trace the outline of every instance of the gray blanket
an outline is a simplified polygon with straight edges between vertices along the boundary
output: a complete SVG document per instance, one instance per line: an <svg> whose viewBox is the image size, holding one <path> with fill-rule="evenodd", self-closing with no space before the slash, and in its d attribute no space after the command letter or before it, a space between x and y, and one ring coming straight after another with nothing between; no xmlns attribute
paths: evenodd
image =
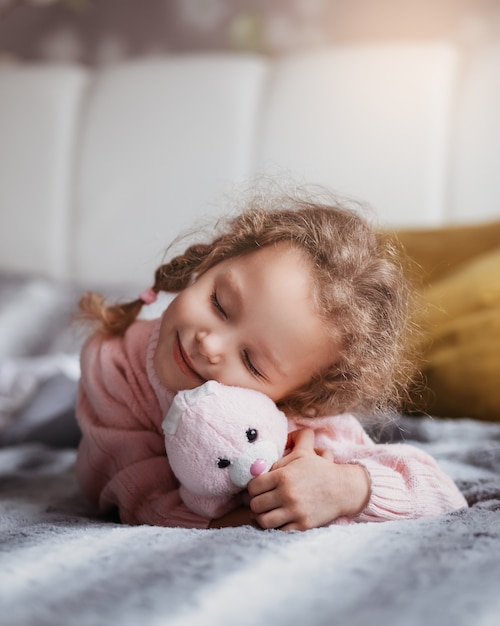
<svg viewBox="0 0 500 626"><path fill-rule="evenodd" d="M401 419L399 427L390 434L393 439L401 436L432 453L455 479L471 504L469 509L428 519L324 528L305 532L264 531L249 527L215 530L193 530L126 526L96 517L78 493L73 472L75 450L32 443L0 448L0 471L1 491L0 622L8 626L66 626L118 624L122 626L210 625L305 624L317 625L498 626L500 622L500 426L464 420Z"/></svg>
<svg viewBox="0 0 500 626"><path fill-rule="evenodd" d="M79 435L73 413L76 384L77 353L82 337L68 324L78 290L39 279L21 280L0 276L0 626L170 626L316 625L381 626L500 626L500 425L461 420L401 419L385 437L410 441L432 453L455 479L471 505L469 509L431 519L324 528L306 532L264 531L251 527L217 530L194 530L123 526L112 520L99 519L80 496L74 478L75 447Z"/></svg>

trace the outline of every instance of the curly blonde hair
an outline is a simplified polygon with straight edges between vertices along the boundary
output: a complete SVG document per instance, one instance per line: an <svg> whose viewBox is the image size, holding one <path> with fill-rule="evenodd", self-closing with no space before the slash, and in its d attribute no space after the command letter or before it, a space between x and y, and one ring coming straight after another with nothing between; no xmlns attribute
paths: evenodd
<svg viewBox="0 0 500 626"><path fill-rule="evenodd" d="M243 255L259 248L285 242L302 253L311 269L316 310L335 337L340 338L341 348L340 357L330 367L313 375L310 381L282 400L279 405L285 412L306 415L320 415L350 412L366 415L397 408L413 373L413 362L409 353L410 313L412 290L402 268L401 252L394 240L383 236L357 211L346 207L336 200L327 204L298 196L283 195L272 199L274 208L268 208L269 199L256 194L240 214L219 223L217 232L210 242L190 245L185 251L158 267L155 274L153 291L180 292L199 276L223 260ZM82 297L80 306L86 317L100 321L103 332L113 335L123 334L140 312L143 302L139 299L126 303L108 306L102 297L91 293Z"/></svg>

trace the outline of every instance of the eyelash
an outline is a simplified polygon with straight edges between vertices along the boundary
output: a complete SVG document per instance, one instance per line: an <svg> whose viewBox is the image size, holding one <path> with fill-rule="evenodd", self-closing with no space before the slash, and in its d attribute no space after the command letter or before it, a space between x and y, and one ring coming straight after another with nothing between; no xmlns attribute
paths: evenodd
<svg viewBox="0 0 500 626"><path fill-rule="evenodd" d="M264 377L259 370L255 367L251 361L247 351L243 351L243 359L247 368L253 376L254 375L256 378L263 379Z"/></svg>
<svg viewBox="0 0 500 626"><path fill-rule="evenodd" d="M243 360L245 365L251 374L257 378L262 379L265 377L262 374L253 364L246 349L243 353ZM218 300L216 291L214 290L210 297L212 304L216 311L226 319L229 318Z"/></svg>
<svg viewBox="0 0 500 626"><path fill-rule="evenodd" d="M216 291L214 290L211 295L211 301L214 307L217 311L219 313L226 319L228 317L225 311L219 302L217 296Z"/></svg>

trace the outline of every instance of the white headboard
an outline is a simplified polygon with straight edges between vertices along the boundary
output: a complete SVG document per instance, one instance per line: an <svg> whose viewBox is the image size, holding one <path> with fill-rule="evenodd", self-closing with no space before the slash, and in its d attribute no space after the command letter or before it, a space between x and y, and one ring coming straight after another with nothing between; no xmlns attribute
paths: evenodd
<svg viewBox="0 0 500 626"><path fill-rule="evenodd" d="M236 55L189 55L146 59L98 70L75 66L15 65L0 67L0 270L40 273L72 281L147 284L168 242L196 219L218 211L226 192L260 172L287 172L304 182L321 184L372 205L384 226L425 226L500 218L500 45L491 44L466 55L449 42L338 47L272 60L256 56Z"/></svg>

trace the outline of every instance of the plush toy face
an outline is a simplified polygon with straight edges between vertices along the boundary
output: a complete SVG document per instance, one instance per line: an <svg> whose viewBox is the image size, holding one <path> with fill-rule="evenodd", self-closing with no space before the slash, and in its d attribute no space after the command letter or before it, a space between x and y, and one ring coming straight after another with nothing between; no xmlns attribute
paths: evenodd
<svg viewBox="0 0 500 626"><path fill-rule="evenodd" d="M266 395L256 391L222 385L214 381L209 381L199 388L179 392L175 397L172 405L163 423L167 455L172 469L181 484L183 500L191 507L190 496L199 496L203 498L227 498L243 489L252 478L266 471L283 455L287 439L287 418Z"/></svg>

